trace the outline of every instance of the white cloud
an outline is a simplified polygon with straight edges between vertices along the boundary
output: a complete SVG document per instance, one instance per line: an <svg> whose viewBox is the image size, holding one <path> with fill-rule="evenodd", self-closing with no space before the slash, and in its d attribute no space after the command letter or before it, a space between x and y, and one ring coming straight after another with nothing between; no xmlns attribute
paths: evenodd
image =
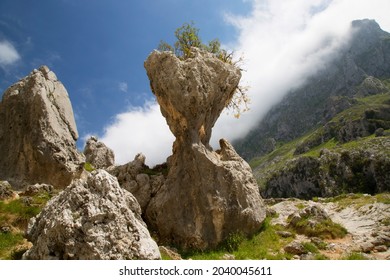
<svg viewBox="0 0 390 280"><path fill-rule="evenodd" d="M170 155L174 138L160 112L159 104L149 101L142 107L133 107L127 112L116 115L114 122L105 129L105 132L101 139L107 146L114 150L117 164L123 164L133 159L137 153L143 153L146 157L146 163L151 166L165 162L167 157Z"/></svg>
<svg viewBox="0 0 390 280"><path fill-rule="evenodd" d="M120 82L118 85L119 90L125 93L129 92L128 91L128 84L125 82Z"/></svg>
<svg viewBox="0 0 390 280"><path fill-rule="evenodd" d="M213 131L211 144L217 149L217 141L223 137L231 141L245 135L274 104L280 100L291 89L303 83L307 77L325 66L329 59L348 38L348 29L352 20L367 18L375 19L384 30L390 30L390 18L387 13L390 9L390 0L370 0L366 1L348 0L252 0L253 9L250 15L246 17L229 16L228 20L238 28L239 36L234 48L238 54L244 53L245 61L243 79L243 84L250 84L251 110L237 119L223 112ZM146 154L147 164L152 165L163 162L171 153L171 149L174 138L167 126L157 104L148 102L143 108L131 108L128 112L117 115L113 124L107 127L102 140L115 151L118 164L131 161L138 152Z"/></svg>
<svg viewBox="0 0 390 280"><path fill-rule="evenodd" d="M3 67L10 65L14 63L20 59L20 55L19 54L15 48L10 42L6 41L1 41L0 44L0 66Z"/></svg>
<svg viewBox="0 0 390 280"><path fill-rule="evenodd" d="M251 99L251 110L243 115L238 122L230 117L223 114L216 124L214 136L221 137L221 130L230 141L242 137L257 123L261 117L291 89L300 85L311 75L325 66L332 56L348 39L348 33L351 21L366 18L375 19L384 30L390 30L390 18L387 13L390 9L390 1L384 0L359 1L353 0L288 0L252 0L253 9L250 15L246 17L237 17L230 15L226 17L227 21L233 24L239 30L239 36L235 49L237 54L244 54L245 60L242 82L250 85L249 95Z"/></svg>

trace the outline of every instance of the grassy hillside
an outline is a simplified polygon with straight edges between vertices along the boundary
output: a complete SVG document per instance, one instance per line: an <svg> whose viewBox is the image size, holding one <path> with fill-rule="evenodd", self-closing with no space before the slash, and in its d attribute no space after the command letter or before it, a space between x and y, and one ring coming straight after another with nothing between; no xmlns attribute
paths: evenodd
<svg viewBox="0 0 390 280"><path fill-rule="evenodd" d="M40 213L41 209L45 206L47 201L52 197L53 193L43 192L44 191L31 195L26 195L16 196L15 198L7 200L0 200L0 259L20 259L23 253L31 246L24 237L30 219Z"/></svg>
<svg viewBox="0 0 390 280"><path fill-rule="evenodd" d="M345 192L365 192L374 193L382 191L388 191L390 167L389 157L390 153L390 92L353 99L353 105L337 114L327 122L303 136L288 143L278 143L275 150L261 157L253 159L250 164L264 196L285 196L289 194L281 189L295 188L295 194L303 198L307 198L304 188L318 189L313 194L314 196L323 195L335 195ZM266 188L279 189L272 192ZM298 189L302 194L298 194Z"/></svg>

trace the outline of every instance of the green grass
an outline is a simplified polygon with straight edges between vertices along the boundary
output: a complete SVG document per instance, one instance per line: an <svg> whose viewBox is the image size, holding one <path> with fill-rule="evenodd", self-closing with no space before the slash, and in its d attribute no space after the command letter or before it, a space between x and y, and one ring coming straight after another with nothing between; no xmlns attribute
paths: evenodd
<svg viewBox="0 0 390 280"><path fill-rule="evenodd" d="M31 218L37 215L52 196L53 195L46 192L41 192L31 197L30 203L24 203L22 198L16 199L9 201L0 201L0 226L10 227L11 231L7 233L0 233L0 259L20 259L25 249L19 247L25 243L25 240L23 234L27 228L28 223Z"/></svg>
<svg viewBox="0 0 390 280"><path fill-rule="evenodd" d="M11 233L0 233L0 259L12 259L13 251L14 247L18 245L22 244L24 239L22 234L18 233L17 234Z"/></svg>
<svg viewBox="0 0 390 280"><path fill-rule="evenodd" d="M377 202L379 203L390 204L390 193L383 193L377 194L373 196L359 193L355 193L353 194L344 194L334 197L327 198L323 201L330 203L329 202L337 203L339 207L340 210L344 209L347 207L353 206L357 210L363 206Z"/></svg>
<svg viewBox="0 0 390 280"><path fill-rule="evenodd" d="M384 218L381 222L383 225L388 226L390 225L390 217L386 217L388 218Z"/></svg>
<svg viewBox="0 0 390 280"><path fill-rule="evenodd" d="M326 219L312 223L309 217L302 217L301 219L293 224L290 223L290 228L294 229L297 233L305 235L309 237L318 237L324 239L332 239L341 238L345 237L348 232L344 227L339 224L335 223L330 219Z"/></svg>
<svg viewBox="0 0 390 280"><path fill-rule="evenodd" d="M310 252L314 254L319 253L319 250L316 245L311 242L306 242L302 243L303 246L307 252Z"/></svg>
<svg viewBox="0 0 390 280"><path fill-rule="evenodd" d="M95 170L95 168L91 163L87 162L85 162L84 167L85 170L89 172L91 172Z"/></svg>
<svg viewBox="0 0 390 280"><path fill-rule="evenodd" d="M345 257L341 259L345 260L367 260L369 259L365 257L362 253L358 252L352 252L350 253Z"/></svg>
<svg viewBox="0 0 390 280"><path fill-rule="evenodd" d="M0 201L0 220L4 221L8 221L12 220L12 217L17 217L12 224L15 226L22 226L23 224L27 224L29 219L37 215L40 211L40 207L36 206L29 206L25 205L22 201L18 199L19 200L14 200L7 203Z"/></svg>
<svg viewBox="0 0 390 280"><path fill-rule="evenodd" d="M331 150L335 148L339 145L338 141L333 138L328 141L321 144L313 148L307 152L303 154L302 155L302 156L313 157L319 157L322 149L326 149Z"/></svg>
<svg viewBox="0 0 390 280"><path fill-rule="evenodd" d="M390 193L381 193L376 195L375 196L376 200L377 198L377 202L383 203L386 204L390 204Z"/></svg>
<svg viewBox="0 0 390 280"><path fill-rule="evenodd" d="M293 238L281 238L275 231L282 229L278 226L274 226L270 224L270 218L266 218L261 231L257 234L250 238L244 238L238 234L227 242L231 245L227 247L223 245L222 248L216 250L204 252L198 252L182 253L182 256L187 259L190 258L196 260L216 260L221 259L226 254L233 254L236 260L257 259L273 259L277 260L284 259L289 259L293 257L288 254L282 253L281 249L290 242L291 242Z"/></svg>
<svg viewBox="0 0 390 280"><path fill-rule="evenodd" d="M41 192L31 197L33 198L30 205L25 204L21 199L16 199L8 202L0 201L0 217L6 214L12 214L17 216L22 219L29 219L37 215L52 196L53 195L46 192Z"/></svg>
<svg viewBox="0 0 390 280"><path fill-rule="evenodd" d="M164 260L172 260L172 259L169 255L164 252L161 252L160 250L161 259Z"/></svg>

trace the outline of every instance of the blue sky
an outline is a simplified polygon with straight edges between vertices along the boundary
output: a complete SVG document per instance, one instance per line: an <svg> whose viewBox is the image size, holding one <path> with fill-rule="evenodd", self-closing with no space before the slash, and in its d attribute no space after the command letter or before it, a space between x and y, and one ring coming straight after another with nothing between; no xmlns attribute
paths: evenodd
<svg viewBox="0 0 390 280"><path fill-rule="evenodd" d="M53 70L68 90L75 111L80 136L89 133L103 133L103 128L116 113L123 111L130 105L139 105L151 96L149 85L143 63L148 55L158 44L160 40L173 41L173 31L185 22L194 21L198 28L202 29L202 36L205 41L217 37L224 41L234 40L235 29L224 22L223 17L224 12L246 13L250 6L241 1L209 0L186 1L170 0L43 0L36 1L23 0L1 0L0 5L0 41L11 43L21 57L14 65L7 65L6 69L0 69L0 92L34 69L45 63Z"/></svg>
<svg viewBox="0 0 390 280"><path fill-rule="evenodd" d="M332 55L347 39L350 20L362 18L375 18L384 30L390 31L390 0L231 0L115 0L0 0L0 93L42 64L48 65L63 83L68 91L72 102L80 137L78 145L82 150L86 136L95 134L116 152L117 162L122 163L132 159L139 152L143 152L151 165L161 162L170 154L173 137L166 125L153 98L143 64L148 55L158 44L161 39L173 43L175 29L186 22L194 21L204 42L218 37L223 44L245 58L243 82L250 87L251 111L238 120L227 114L223 113L214 130L216 143L221 136L233 140L243 135L277 102L293 87L302 84L306 78L331 60ZM332 38L330 46L322 46L323 38Z"/></svg>

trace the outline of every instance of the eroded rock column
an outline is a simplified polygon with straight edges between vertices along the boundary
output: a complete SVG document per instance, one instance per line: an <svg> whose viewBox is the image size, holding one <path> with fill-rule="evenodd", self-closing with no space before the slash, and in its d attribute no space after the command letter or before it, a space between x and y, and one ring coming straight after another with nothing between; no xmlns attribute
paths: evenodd
<svg viewBox="0 0 390 280"><path fill-rule="evenodd" d="M173 146L173 153L168 162L169 172L165 184L149 204L146 210L146 218L151 227L158 232L163 241L173 243L185 249L193 248L204 249L213 247L225 239L232 233L240 232L249 235L257 231L265 217L265 209L249 165L240 157L226 140L220 140L221 150L214 152L209 144L212 129L220 114L232 97L239 83L241 76L240 70L232 65L221 61L211 54L194 48L194 57L183 61L171 53L154 51L144 63L154 93L170 128L176 139Z"/></svg>

